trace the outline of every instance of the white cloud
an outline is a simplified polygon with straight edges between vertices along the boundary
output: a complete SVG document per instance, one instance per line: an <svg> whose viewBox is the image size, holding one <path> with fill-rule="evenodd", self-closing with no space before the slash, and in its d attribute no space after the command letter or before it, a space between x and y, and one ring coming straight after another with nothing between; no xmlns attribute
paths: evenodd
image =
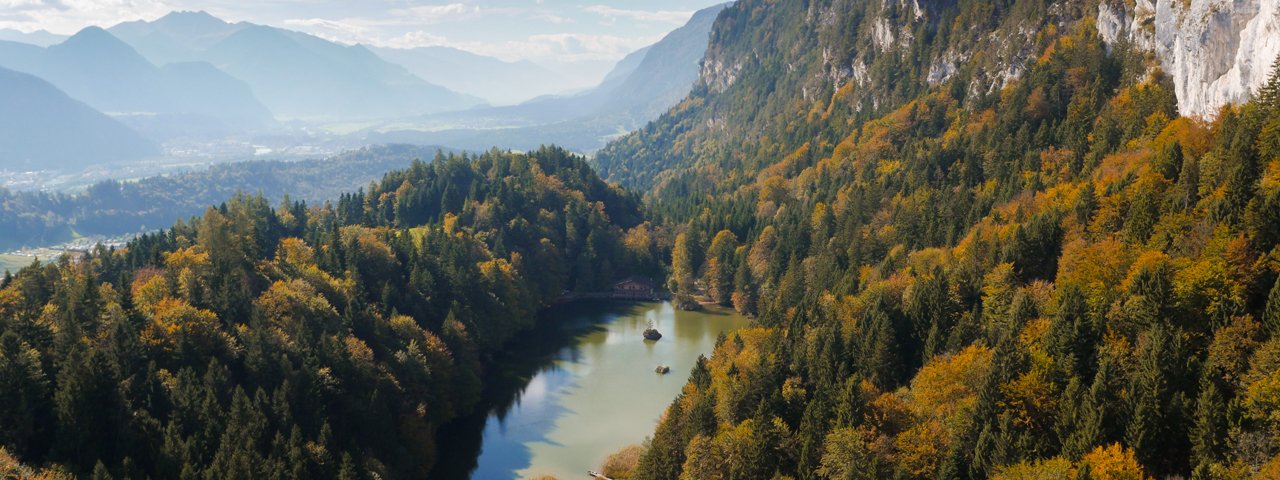
<svg viewBox="0 0 1280 480"><path fill-rule="evenodd" d="M491 56L507 60L531 59L536 60L553 60L559 62L600 61L611 61L657 41L657 37L627 37L571 33L532 35L523 40L494 43L484 42L461 42L448 45L483 55Z"/></svg>
<svg viewBox="0 0 1280 480"><path fill-rule="evenodd" d="M42 29L61 34L72 34L88 25L107 27L129 20L154 20L174 10L205 10L228 21L245 21L294 29L337 42L399 48L443 45L510 60L531 60L550 63L583 62L612 62L659 39L673 25L684 23L693 12L615 8L607 0L590 0L586 5L535 0L524 2L490 2L482 0L431 0L431 4L418 0L377 0L362 5L332 0L0 0L0 28L11 28L28 32Z"/></svg>
<svg viewBox="0 0 1280 480"><path fill-rule="evenodd" d="M366 43L370 35L367 27L347 21L316 18L306 19L288 19L283 22L285 26L292 27L324 39L335 42L347 44Z"/></svg>
<svg viewBox="0 0 1280 480"><path fill-rule="evenodd" d="M126 21L158 18L173 9L168 3L162 0L0 0L0 28L12 28L24 31L32 31L42 29L61 34L71 34L89 25L109 26Z"/></svg>
<svg viewBox="0 0 1280 480"><path fill-rule="evenodd" d="M389 12L397 24L425 24L438 23L446 20L464 16L474 15L480 13L482 7L476 6L470 7L462 3L452 3L443 5L422 5L393 10Z"/></svg>
<svg viewBox="0 0 1280 480"><path fill-rule="evenodd" d="M444 45L448 45L448 39L443 36L437 35L422 31L413 31L394 38L375 41L374 45L382 47L407 49L412 48Z"/></svg>
<svg viewBox="0 0 1280 480"><path fill-rule="evenodd" d="M603 5L593 5L582 8L585 11L597 14L611 21L621 18L643 21L669 23L678 25L683 24L689 20L695 12L691 11L671 11L663 10L655 11L620 9Z"/></svg>

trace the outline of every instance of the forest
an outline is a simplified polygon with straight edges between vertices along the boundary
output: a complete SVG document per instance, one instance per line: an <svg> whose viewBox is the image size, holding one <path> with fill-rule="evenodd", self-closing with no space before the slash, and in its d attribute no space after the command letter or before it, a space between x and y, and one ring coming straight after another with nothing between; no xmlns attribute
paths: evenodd
<svg viewBox="0 0 1280 480"><path fill-rule="evenodd" d="M99 249L78 260L66 258L5 276L0 287L0 471L6 476L113 478L408 478L425 476L435 461L435 428L469 411L480 395L482 366L488 355L532 325L535 312L568 290L598 291L623 272L658 269L650 227L641 221L638 198L596 178L584 160L555 147L524 154L440 155L430 162L417 161L362 190L318 206L296 201L273 207L261 196L241 195L161 232L144 235L119 250Z"/></svg>
<svg viewBox="0 0 1280 480"><path fill-rule="evenodd" d="M115 236L141 233L166 228L176 221L199 215L210 205L216 205L241 192L259 194L274 202L288 195L293 199L315 203L347 193L378 179L383 172L406 167L415 158L429 157L438 151L456 153L446 149L400 145L387 145L356 150L321 160L287 161L248 161L218 164L205 169L178 172L134 180L104 180L75 193L32 191L11 191L0 187L0 231L7 232L0 240L0 249L46 246L70 241L79 236Z"/></svg>
<svg viewBox="0 0 1280 480"><path fill-rule="evenodd" d="M670 284L679 294L698 295L755 316L755 327L729 335L691 374L682 395L671 404L637 464L617 472L617 478L660 479L804 478L1073 479L1280 479L1280 83L1280 66L1252 102L1226 107L1209 120L1179 117L1171 79L1129 45L1104 45L1088 15L1060 30L1047 19L1022 77L988 92L972 69L932 88L918 75L891 80L872 63L870 88L850 82L816 98L798 85L838 46L825 44L826 30L811 32L820 48L793 48L804 5L740 1L723 15L712 39L734 28L743 33L719 50L741 50L747 59L732 86L705 85L660 120L606 148L597 159L608 178L644 191L652 216L675 226ZM904 46L922 58L982 4L964 1L935 24L920 27L935 43ZM1034 1L995 5L1040 19ZM900 64L889 72L922 72L925 67ZM912 55L882 55L876 62L901 62Z"/></svg>
<svg viewBox="0 0 1280 480"><path fill-rule="evenodd" d="M435 156L326 204L286 202L273 208L263 197L243 195L127 246L24 269L0 284L0 473L46 478L416 478L431 471L439 426L470 411L480 392L486 358L533 326L536 312L567 291L594 291L629 273L665 278L676 296L718 303L755 318L752 326L724 337L700 360L631 464L609 471L617 479L1280 479L1280 65L1253 99L1203 119L1180 116L1172 78L1135 45L1099 39L1094 2L1058 4L1039 0L924 2L930 15L913 13L908 2L738 0L717 19L701 78L687 99L647 127L614 141L589 162L552 146L532 152ZM938 81L925 60L968 45L972 58ZM875 32L884 14L909 26L887 47Z"/></svg>

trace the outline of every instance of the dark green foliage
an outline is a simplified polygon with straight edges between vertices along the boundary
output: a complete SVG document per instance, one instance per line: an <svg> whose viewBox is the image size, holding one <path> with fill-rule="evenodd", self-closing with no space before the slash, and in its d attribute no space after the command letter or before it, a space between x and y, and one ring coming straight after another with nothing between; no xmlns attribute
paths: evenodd
<svg viewBox="0 0 1280 480"><path fill-rule="evenodd" d="M706 261L690 257L715 232L728 229L743 243L733 295L754 301L759 341L727 341L710 361L717 427L679 438L691 415L678 404L668 411L644 463L664 467L642 471L639 479L705 475L709 464L726 476L753 445L742 440L745 421L772 416L785 425L785 455L753 457L794 478L847 477L850 463L892 478L987 478L1014 464L1057 458L1090 475L1104 472L1077 463L1113 443L1157 479L1255 467L1277 455L1260 397L1274 364L1232 325L1261 325L1271 343L1280 327L1280 288L1273 261L1280 236L1280 194L1274 178L1280 143L1279 101L1260 100L1226 110L1211 123L1179 118L1173 83L1128 42L1103 45L1091 16L1097 4L1059 8L1040 1L921 3L922 14L890 2L781 2L738 0L716 22L702 80L687 100L657 121L601 150L595 162L608 178L642 190L653 218L680 225L694 248L679 247L674 271L706 276ZM929 72L946 63L943 51L963 58L940 84L929 82ZM1014 43L1029 55L993 53ZM1017 80L992 81L1012 67Z"/></svg>
<svg viewBox="0 0 1280 480"><path fill-rule="evenodd" d="M528 155L493 151L476 157L441 155L432 163L418 162L332 204L310 208L294 201L272 209L264 198L241 195L167 231L145 235L120 250L99 249L81 258L25 268L0 288L0 444L29 464L61 463L77 475L95 478L419 478L435 463L435 428L470 412L479 399L484 359L533 324L535 313L568 289L599 291L619 276L655 268L623 246L624 229L640 222L637 199L597 179L582 159L550 146ZM439 192L460 184L459 196L441 204Z"/></svg>

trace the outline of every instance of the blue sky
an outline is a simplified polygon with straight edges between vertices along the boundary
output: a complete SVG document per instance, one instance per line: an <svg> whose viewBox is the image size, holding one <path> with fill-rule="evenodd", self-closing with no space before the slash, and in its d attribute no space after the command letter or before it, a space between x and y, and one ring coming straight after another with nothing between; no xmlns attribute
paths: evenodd
<svg viewBox="0 0 1280 480"><path fill-rule="evenodd" d="M402 48L443 44L508 60L531 60L542 63L612 62L636 49L652 43L687 21L694 11L724 0L473 0L368 0L346 1L322 0L0 0L0 27L28 31L41 29L61 34L70 34L88 25L110 26L123 21L142 19L152 20L174 10L203 10L230 21L247 21L304 31L333 40Z"/></svg>

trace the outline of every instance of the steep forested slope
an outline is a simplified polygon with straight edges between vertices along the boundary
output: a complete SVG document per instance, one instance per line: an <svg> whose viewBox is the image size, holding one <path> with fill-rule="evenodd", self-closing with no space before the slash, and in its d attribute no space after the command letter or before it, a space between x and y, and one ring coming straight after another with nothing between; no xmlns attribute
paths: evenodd
<svg viewBox="0 0 1280 480"><path fill-rule="evenodd" d="M758 327L732 335L698 366L658 427L632 478L1161 478L1274 478L1280 471L1280 402L1280 287L1276 257L1280 252L1280 74L1249 104L1226 108L1210 121L1179 117L1173 86L1154 61L1125 44L1103 45L1092 18L1093 2L915 2L841 1L783 2L740 0L718 19L699 85L689 99L647 128L608 147L596 161L608 177L645 190L653 214L684 226L672 250L672 287L756 314Z"/></svg>
<svg viewBox="0 0 1280 480"><path fill-rule="evenodd" d="M582 160L556 148L524 155L493 152L476 157L448 156L387 175L381 182L320 208L292 202L273 209L261 198L240 196L164 233L144 236L118 251L99 250L78 261L63 260L24 270L0 283L0 446L0 468L18 458L30 465L60 465L74 474L128 478L407 478L424 476L434 462L435 427L470 410L478 395L481 366L489 354L532 324L534 311L569 289L595 290L629 269L642 268L652 256L643 225L624 241L624 229L639 222L636 199L598 180Z"/></svg>

